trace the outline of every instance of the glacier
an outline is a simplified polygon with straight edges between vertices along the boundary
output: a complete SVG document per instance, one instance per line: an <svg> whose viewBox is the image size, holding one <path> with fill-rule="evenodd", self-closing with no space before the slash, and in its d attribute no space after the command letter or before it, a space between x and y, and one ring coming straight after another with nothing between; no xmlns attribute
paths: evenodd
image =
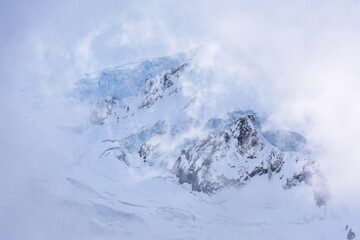
<svg viewBox="0 0 360 240"><path fill-rule="evenodd" d="M211 73L199 73L201 67L194 51L127 64L84 75L65 97L71 104L86 109L77 123L69 122L56 128L75 146L69 161L56 167L55 171L26 180L26 203L18 208L18 212L32 208L31 212L35 219L45 219L37 224L30 225L31 219L24 219L17 224L33 226L21 232L8 228L0 232L1 239L21 239L25 234L31 239L246 239L356 239L357 225L356 213L342 216L326 181L317 162L312 143L299 133L276 129L261 129L267 117L239 103L239 107L223 114L204 104L201 94L188 90L190 83L204 76L211 78Z"/></svg>

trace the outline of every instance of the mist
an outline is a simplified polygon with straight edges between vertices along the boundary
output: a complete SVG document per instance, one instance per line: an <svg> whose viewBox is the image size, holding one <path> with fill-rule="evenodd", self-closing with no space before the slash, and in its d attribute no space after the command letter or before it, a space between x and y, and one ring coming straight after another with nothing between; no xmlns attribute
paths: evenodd
<svg viewBox="0 0 360 240"><path fill-rule="evenodd" d="M189 81L185 92L201 94L201 105L216 109L223 104L223 115L237 108L243 109L252 108L266 118L263 129L282 129L300 132L322 150L315 153L321 169L337 202L360 209L360 179L358 172L360 165L360 108L356 105L360 104L360 44L360 2L355 0L335 1L234 1L230 0L185 2L176 0L166 1L102 1L52 1L0 1L0 43L2 47L0 58L0 107L2 115L0 119L1 188L4 193L0 205L4 209L15 205L20 192L27 192L27 178L56 174L58 167L72 162L76 156L70 155L82 142L74 138L72 142L58 127L74 125L87 117L88 110L75 106L66 97L79 79L85 74L143 59L169 55L201 48L197 57L198 68L213 72L211 76L198 76L198 81ZM195 109L192 115L201 117L201 112ZM234 96L239 102L233 102Z"/></svg>

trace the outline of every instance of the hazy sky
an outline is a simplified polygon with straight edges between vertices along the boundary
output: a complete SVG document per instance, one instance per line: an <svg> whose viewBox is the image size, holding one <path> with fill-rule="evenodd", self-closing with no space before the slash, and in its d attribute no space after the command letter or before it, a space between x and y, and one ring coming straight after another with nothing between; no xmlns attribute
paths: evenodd
<svg viewBox="0 0 360 240"><path fill-rule="evenodd" d="M359 193L352 191L360 188L358 173L360 165L360 106L360 66L360 3L354 0L324 1L305 0L301 1L232 1L228 0L214 1L205 0L195 1L114 1L77 0L54 1L12 1L2 0L0 4L0 104L2 116L0 120L1 163L3 179L17 173L16 168L32 161L31 156L25 160L24 154L32 151L33 143L39 141L34 135L46 136L51 126L42 120L35 127L24 112L32 105L21 97L21 90L31 85L31 81L37 80L37 91L47 96L59 94L79 79L82 74L145 58L168 55L202 46L206 49L204 56L204 68L212 68L219 73L219 77L213 84L214 89L222 89L219 93L234 96L246 85L252 86L252 93L269 115L268 127L299 130L326 150L319 160L335 191L353 196L349 201L359 200ZM237 76L237 72L248 79L237 79L227 82L220 76Z"/></svg>

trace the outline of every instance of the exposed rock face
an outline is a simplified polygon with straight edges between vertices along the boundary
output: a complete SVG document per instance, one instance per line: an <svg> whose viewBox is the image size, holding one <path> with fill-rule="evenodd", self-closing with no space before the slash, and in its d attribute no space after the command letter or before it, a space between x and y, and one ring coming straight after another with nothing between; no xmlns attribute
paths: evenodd
<svg viewBox="0 0 360 240"><path fill-rule="evenodd" d="M144 99L142 102L141 106L139 106L140 110L142 108L149 108L153 105L154 105L156 101L163 98L164 95L166 90L169 89L174 86L175 88L171 92L167 93L170 94L179 90L179 89L175 87L174 82L176 81L176 79L180 77L180 73L185 70L185 68L189 65L186 63L182 64L182 65L175 67L172 69L157 77L151 79L147 79L146 82L147 83L146 87L143 91Z"/></svg>
<svg viewBox="0 0 360 240"><path fill-rule="evenodd" d="M267 175L269 180L276 176L282 183L285 190L289 189L303 182L311 187L313 178L319 174L316 169L315 164L308 156L296 153L289 153L282 151L267 141L263 135L255 114L249 113L239 117L224 130L211 134L205 139L194 143L191 147L184 149L171 170L179 179L179 184L187 183L191 185L193 190L208 193L212 193L228 185L242 186L255 177ZM325 204L329 197L326 187L322 192L314 189L315 200L319 206Z"/></svg>
<svg viewBox="0 0 360 240"><path fill-rule="evenodd" d="M113 120L107 120L111 118L118 122L120 117L125 118L139 110L150 108L157 102L161 100L164 96L173 94L178 92L181 88L178 83L177 83L182 72L188 67L188 62L180 64L162 72L158 75L152 74L148 78L144 79L144 84L138 89L141 93L141 99L137 106L129 107L131 106L126 106L125 115L118 113L121 112L117 108L121 99L116 99L117 94L116 94L99 99L93 108L90 117L90 122L94 125L103 125L107 121L111 122ZM118 82L125 80L114 72L112 71L102 73L99 82L99 86L105 88L106 85L109 89L113 90L109 81L114 85ZM145 73L140 76L145 78ZM105 86L103 82L108 82ZM111 74L111 77L107 76ZM126 87L128 87L129 83Z"/></svg>
<svg viewBox="0 0 360 240"><path fill-rule="evenodd" d="M354 239L356 235L354 231L351 229L348 231L347 238L349 240L350 240Z"/></svg>
<svg viewBox="0 0 360 240"><path fill-rule="evenodd" d="M172 170L179 179L179 183L188 183L192 185L193 190L209 193L213 192L227 185L242 185L250 178L259 175L277 173L280 171L283 164L283 157L280 151L265 149L263 140L257 127L258 124L254 114L247 114L240 117L226 130L211 135L207 138L201 141L196 143L188 149L184 150L175 163ZM261 155L267 151L266 159Z"/></svg>
<svg viewBox="0 0 360 240"><path fill-rule="evenodd" d="M243 155L250 151L252 149L260 150L263 148L263 144L256 128L256 122L255 115L251 114L238 118L235 122L235 123L230 130L231 134L231 136L237 140L237 147L239 151L240 154Z"/></svg>

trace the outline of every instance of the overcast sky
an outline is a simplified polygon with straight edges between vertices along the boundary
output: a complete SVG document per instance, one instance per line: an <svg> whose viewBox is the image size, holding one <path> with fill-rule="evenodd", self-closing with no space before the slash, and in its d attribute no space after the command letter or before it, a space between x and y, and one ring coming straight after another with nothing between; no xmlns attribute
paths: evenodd
<svg viewBox="0 0 360 240"><path fill-rule="evenodd" d="M2 0L0 4L0 104L2 116L0 120L2 163L9 167L3 167L3 178L16 172L15 167L24 164L24 156L16 151L33 147L30 143L39 132L45 132L49 129L44 122L34 127L26 118L25 112L30 105L20 97L21 90L31 85L31 81L38 79L35 91L48 95L57 94L70 87L83 74L146 58L173 54L205 45L207 66L226 74L245 70L250 72L247 81L240 79L230 83L219 76L213 86L230 86L222 89L222 94L228 91L234 97L243 85L259 86L253 93L269 116L267 127L290 129L301 132L313 141L323 146L326 153L319 160L335 191L353 196L352 201L359 199L359 193L354 193L354 189L360 189L358 170L360 166L360 93L360 4L357 0L321 1L306 0L300 1L233 1L229 0L213 1L208 0L192 1L163 0L151 1L110 1L80 0L48 1L35 0L31 1L12 1Z"/></svg>

